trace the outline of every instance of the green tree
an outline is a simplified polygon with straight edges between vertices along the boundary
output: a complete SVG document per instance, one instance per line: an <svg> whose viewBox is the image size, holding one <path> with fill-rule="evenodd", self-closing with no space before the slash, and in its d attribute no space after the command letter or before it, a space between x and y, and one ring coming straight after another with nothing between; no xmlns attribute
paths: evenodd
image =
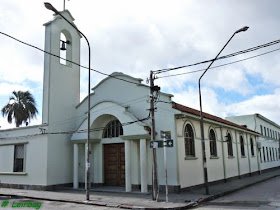
<svg viewBox="0 0 280 210"><path fill-rule="evenodd" d="M28 91L13 91L13 95L9 98L9 102L1 109L3 117L7 116L8 123L12 123L13 119L15 120L16 126L17 127L18 127L24 122L30 121L32 118L36 118L36 114L38 113L35 100L31 93Z"/></svg>

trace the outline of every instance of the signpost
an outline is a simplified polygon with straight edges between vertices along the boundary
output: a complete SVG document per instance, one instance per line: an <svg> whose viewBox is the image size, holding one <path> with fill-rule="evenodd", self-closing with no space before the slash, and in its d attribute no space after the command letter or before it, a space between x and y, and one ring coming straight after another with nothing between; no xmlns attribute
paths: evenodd
<svg viewBox="0 0 280 210"><path fill-rule="evenodd" d="M161 138L163 138L164 154L164 161L165 171L166 187L166 202L168 202L168 188L167 171L167 160L166 147L170 147L172 146L173 148L173 140L171 140L171 132L169 131L161 131Z"/></svg>
<svg viewBox="0 0 280 210"><path fill-rule="evenodd" d="M168 202L168 190L167 173L167 157L166 148L169 147L173 147L174 143L172 139L171 138L171 132L169 131L161 131L161 138L163 138L163 140L150 141L150 148L151 148L155 149L164 147L164 162L165 170L166 188L166 202Z"/></svg>
<svg viewBox="0 0 280 210"><path fill-rule="evenodd" d="M150 148L156 148L169 147L173 147L173 140L170 139L168 140L152 141L150 141Z"/></svg>

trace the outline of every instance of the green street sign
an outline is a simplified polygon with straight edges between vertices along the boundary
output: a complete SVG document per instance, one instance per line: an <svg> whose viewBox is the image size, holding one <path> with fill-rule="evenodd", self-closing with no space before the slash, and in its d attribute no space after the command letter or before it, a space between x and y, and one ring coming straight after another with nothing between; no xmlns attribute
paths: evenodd
<svg viewBox="0 0 280 210"><path fill-rule="evenodd" d="M164 141L163 143L164 147L173 147L173 140L169 139L171 140Z"/></svg>
<svg viewBox="0 0 280 210"><path fill-rule="evenodd" d="M173 147L173 140L169 140L163 141L164 140L161 140L157 141L150 141L150 148L156 148L169 147Z"/></svg>
<svg viewBox="0 0 280 210"><path fill-rule="evenodd" d="M150 141L150 148L158 148L163 147L163 141Z"/></svg>

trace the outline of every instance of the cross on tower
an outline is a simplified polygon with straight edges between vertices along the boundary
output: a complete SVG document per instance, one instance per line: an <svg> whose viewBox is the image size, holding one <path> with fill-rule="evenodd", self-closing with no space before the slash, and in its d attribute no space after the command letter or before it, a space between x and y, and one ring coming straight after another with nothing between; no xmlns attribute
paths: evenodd
<svg viewBox="0 0 280 210"><path fill-rule="evenodd" d="M63 12L65 9L65 0L63 0L64 1L63 8ZM71 0L67 0L69 1Z"/></svg>

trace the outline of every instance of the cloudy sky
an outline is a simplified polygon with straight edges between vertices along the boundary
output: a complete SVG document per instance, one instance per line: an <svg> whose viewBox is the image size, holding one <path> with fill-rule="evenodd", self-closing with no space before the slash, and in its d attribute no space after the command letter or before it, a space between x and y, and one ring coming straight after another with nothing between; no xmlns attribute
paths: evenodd
<svg viewBox="0 0 280 210"><path fill-rule="evenodd" d="M151 70L180 66L214 58L223 46L235 31L244 26L250 26L248 31L237 34L222 53L224 55L280 39L280 16L279 12L280 1L242 0L196 0L150 1L140 0L128 1L66 0L66 7L72 14L78 27L89 39L92 51L92 67L108 74L116 71L126 73L146 80ZM203 107L206 112L222 117L235 115L259 113L280 124L280 67L279 50L256 58L210 70L202 79ZM31 124L41 123L43 67L43 53L39 51L21 44L0 34L0 105L1 109L6 103L13 90L30 90L35 97L40 115ZM46 9L43 4L44 0L1 0L0 7L0 31L44 49L44 23L52 19L52 12ZM163 91L173 94L175 101L194 108L199 108L198 93L198 78L202 72L158 79L154 82L161 87ZM279 48L279 43L267 48L215 62L213 66L232 62ZM85 96L87 92L87 71L81 68L81 97ZM159 77L206 68L206 64L158 75ZM87 65L87 43L82 39L81 44L82 55L81 60L82 65ZM59 10L63 10L63 0L48 0ZM93 72L92 77L93 86L103 79L102 75ZM16 127L7 123L1 115L0 122L1 128Z"/></svg>

